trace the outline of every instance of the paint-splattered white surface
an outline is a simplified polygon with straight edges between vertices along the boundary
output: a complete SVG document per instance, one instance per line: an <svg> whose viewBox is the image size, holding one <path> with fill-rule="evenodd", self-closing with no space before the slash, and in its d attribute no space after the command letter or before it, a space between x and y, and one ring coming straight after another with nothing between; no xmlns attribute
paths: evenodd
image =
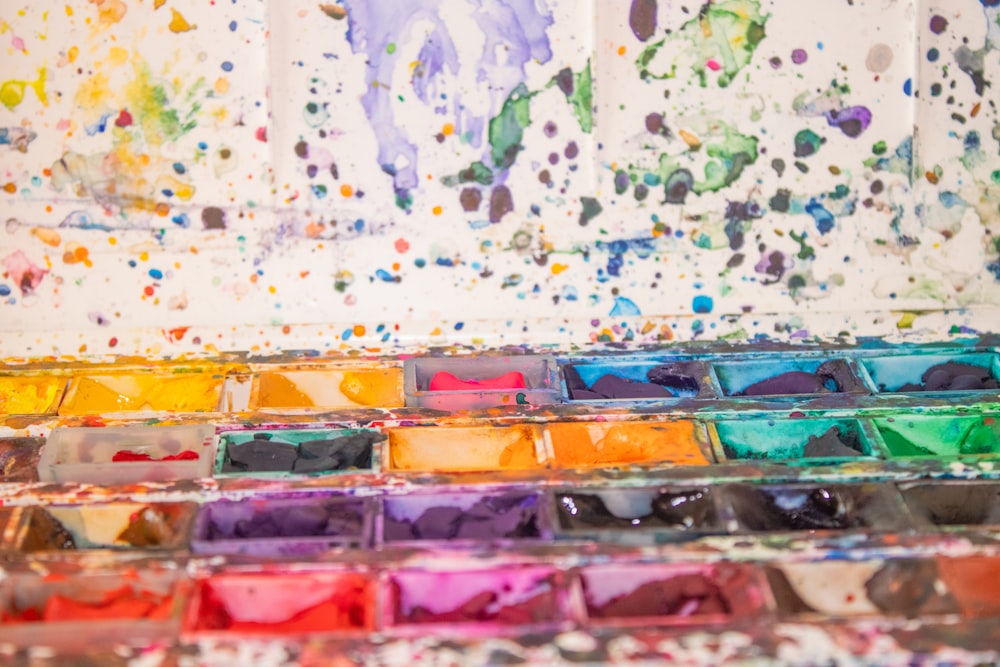
<svg viewBox="0 0 1000 667"><path fill-rule="evenodd" d="M74 0L56 5L6 2L0 14L0 330L0 354L11 355L140 353L457 342L489 344L684 339L700 336L883 334L911 326L940 336L955 328L996 329L1000 298L998 117L991 86L1000 65L996 3L989 0L804 3L793 0L723 0L704 5L679 1L457 0L304 2L160 0Z"/></svg>

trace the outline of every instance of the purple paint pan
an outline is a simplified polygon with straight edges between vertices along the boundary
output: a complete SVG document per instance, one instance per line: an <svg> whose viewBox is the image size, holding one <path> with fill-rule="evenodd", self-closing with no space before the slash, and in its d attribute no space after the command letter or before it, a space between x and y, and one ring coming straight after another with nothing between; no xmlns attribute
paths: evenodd
<svg viewBox="0 0 1000 667"><path fill-rule="evenodd" d="M202 505L195 522L192 541L192 551L199 554L243 554L260 557L309 555L340 548L362 548L371 545L373 507L372 500L325 494L304 494L300 496L277 498L257 497L237 501L223 500Z"/></svg>

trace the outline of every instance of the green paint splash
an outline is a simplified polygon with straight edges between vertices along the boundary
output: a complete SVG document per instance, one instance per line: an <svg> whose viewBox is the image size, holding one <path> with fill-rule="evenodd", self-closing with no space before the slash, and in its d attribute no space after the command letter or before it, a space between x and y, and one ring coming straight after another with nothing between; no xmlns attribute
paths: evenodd
<svg viewBox="0 0 1000 667"><path fill-rule="evenodd" d="M690 190L699 195L708 192L716 192L734 183L741 175L746 167L755 163L758 158L758 138L743 134L724 122L713 123L713 135L705 138L699 146L709 159L705 161L703 168L703 178L694 180ZM672 174L688 167L690 153L685 153L679 156L664 154L660 156L658 168L652 174L661 183L668 183Z"/></svg>
<svg viewBox="0 0 1000 667"><path fill-rule="evenodd" d="M588 59L585 69L575 74L568 67L555 76L546 87L558 86L562 90L571 106L582 131L589 134L593 127L593 98L591 64Z"/></svg>
<svg viewBox="0 0 1000 667"><path fill-rule="evenodd" d="M521 147L524 129L530 125L530 102L532 94L528 90L526 86L522 83L513 90L505 102L499 114L489 122L489 142L491 146L491 157L494 163L498 168L507 169L513 164Z"/></svg>
<svg viewBox="0 0 1000 667"><path fill-rule="evenodd" d="M676 73L675 65L665 72L654 72L651 68L659 50L670 40L684 40L689 42L696 55L693 70L703 88L708 86L709 72L718 69L717 83L721 87L727 87L739 72L749 64L758 46L765 36L765 25L770 16L761 14L759 0L722 0L714 2L705 2L697 17L683 24L681 28L668 38L648 46L637 59L636 65L642 78L661 79L673 78Z"/></svg>

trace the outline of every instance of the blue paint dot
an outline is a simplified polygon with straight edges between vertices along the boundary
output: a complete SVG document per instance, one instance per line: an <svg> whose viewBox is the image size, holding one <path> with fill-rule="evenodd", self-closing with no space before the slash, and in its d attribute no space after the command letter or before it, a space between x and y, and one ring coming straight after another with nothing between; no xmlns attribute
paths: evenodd
<svg viewBox="0 0 1000 667"><path fill-rule="evenodd" d="M341 336L342 340L346 341L346 340L350 339L353 333L351 328L349 328L344 330Z"/></svg>
<svg viewBox="0 0 1000 667"><path fill-rule="evenodd" d="M230 31L231 31L235 32L237 28L237 21L234 20L230 22L228 28L229 26Z"/></svg>
<svg viewBox="0 0 1000 667"><path fill-rule="evenodd" d="M147 272L152 279L158 280L162 279L163 275L162 271L158 269L151 269Z"/></svg>
<svg viewBox="0 0 1000 667"><path fill-rule="evenodd" d="M823 50L824 48L824 43L822 42L817 42L817 46L816 44L818 50Z"/></svg>
<svg viewBox="0 0 1000 667"><path fill-rule="evenodd" d="M185 165L179 162L175 162L173 165L173 170L178 174L183 174L187 171Z"/></svg>
<svg viewBox="0 0 1000 667"><path fill-rule="evenodd" d="M136 261L133 259L128 261L128 264L131 268L135 268L137 265Z"/></svg>
<svg viewBox="0 0 1000 667"><path fill-rule="evenodd" d="M10 287L4 284L5 285L0 285L0 296L6 297L7 296L11 294L11 290Z"/></svg>
<svg viewBox="0 0 1000 667"><path fill-rule="evenodd" d="M365 221L363 219L359 219L355 221L354 226L355 230L359 232L363 230L365 225Z"/></svg>
<svg viewBox="0 0 1000 667"><path fill-rule="evenodd" d="M233 67L233 63L229 61L224 61L221 65L222 70L228 72L232 71Z"/></svg>
<svg viewBox="0 0 1000 667"><path fill-rule="evenodd" d="M908 96L912 96L913 88L913 82L911 78L906 80L904 84L903 89L904 93Z"/></svg>
<svg viewBox="0 0 1000 667"><path fill-rule="evenodd" d="M206 142L202 141L198 143L198 148L201 150L205 150L208 148L208 144Z"/></svg>
<svg viewBox="0 0 1000 667"><path fill-rule="evenodd" d="M928 61L933 62L938 61L940 54L937 48L930 48L927 54Z"/></svg>
<svg viewBox="0 0 1000 667"><path fill-rule="evenodd" d="M693 300L693 309L695 313L703 314L704 313L710 313L714 307L714 303L711 297L703 295L698 295Z"/></svg>
<svg viewBox="0 0 1000 667"><path fill-rule="evenodd" d="M417 268L424 268L426 265L426 260L422 258L419 258L415 259L414 264Z"/></svg>
<svg viewBox="0 0 1000 667"><path fill-rule="evenodd" d="M464 322L459 322L455 324L454 329L457 331L461 331L464 327Z"/></svg>

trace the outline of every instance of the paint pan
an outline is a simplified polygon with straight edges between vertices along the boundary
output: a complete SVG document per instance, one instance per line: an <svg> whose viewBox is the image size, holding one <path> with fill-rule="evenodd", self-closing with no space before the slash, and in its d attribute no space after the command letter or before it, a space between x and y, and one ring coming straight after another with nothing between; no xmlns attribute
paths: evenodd
<svg viewBox="0 0 1000 667"><path fill-rule="evenodd" d="M74 482L107 485L194 479L210 476L214 457L214 428L209 425L182 425L178 426L76 427L58 427L53 429L43 448L38 470L40 480L46 482Z"/></svg>
<svg viewBox="0 0 1000 667"><path fill-rule="evenodd" d="M682 626L748 623L767 613L766 589L753 567L733 563L720 562L708 564L619 564L586 566L579 571L579 580L588 622L596 626Z"/></svg>
<svg viewBox="0 0 1000 667"><path fill-rule="evenodd" d="M880 452L858 420L846 419L809 419L780 419L722 420L709 424L710 432L714 430L718 444L717 453L719 460L764 459L813 465L841 463L861 457L879 457Z"/></svg>
<svg viewBox="0 0 1000 667"><path fill-rule="evenodd" d="M957 391L987 391L997 395L997 381L1000 376L1000 357L992 353L961 353L963 354L919 355L901 355L865 358L861 359L861 364L872 380L873 387L884 393L951 393Z"/></svg>
<svg viewBox="0 0 1000 667"><path fill-rule="evenodd" d="M618 422L602 421L554 422L545 425L544 438L559 468L585 468L630 465L699 466L711 463L706 453L711 451L705 426L689 419L651 422L622 421Z"/></svg>
<svg viewBox="0 0 1000 667"><path fill-rule="evenodd" d="M855 364L848 359L820 357L812 358L789 355L782 359L726 362L718 362L711 364L724 395L728 397L765 398L814 396L832 393L859 394L870 393L858 374Z"/></svg>
<svg viewBox="0 0 1000 667"><path fill-rule="evenodd" d="M101 549L130 550L139 549L186 550L191 526L197 505L191 502L177 503L118 503L63 506L56 505L26 507L14 543L16 549L22 552L34 552Z"/></svg>
<svg viewBox="0 0 1000 667"><path fill-rule="evenodd" d="M709 376L708 366L704 362L663 358L614 357L597 359L581 363L565 363L561 364L563 394L567 401L584 403L618 401L670 402L683 398L713 398L716 394Z"/></svg>
<svg viewBox="0 0 1000 667"><path fill-rule="evenodd" d="M731 510L740 529L755 532L864 530L871 531L886 531L903 530L910 527L905 509L894 487L888 484L849 484L843 483L815 484L729 484L719 487L723 504Z"/></svg>
<svg viewBox="0 0 1000 667"><path fill-rule="evenodd" d="M286 498L254 497L236 501L222 500L203 505L198 514L193 531L192 550L200 554L247 554L255 557L294 556L314 554L336 549L371 547L374 509L372 500L325 494L304 494Z"/></svg>
<svg viewBox="0 0 1000 667"><path fill-rule="evenodd" d="M184 413L217 411L220 407L220 400L225 378L224 373L205 370L184 369L172 372L143 372L86 374L73 376L58 413L62 416L96 414L126 414L159 412L163 411Z"/></svg>
<svg viewBox="0 0 1000 667"><path fill-rule="evenodd" d="M25 437L0 437L0 484L11 483L30 483L38 480L38 466L43 438Z"/></svg>
<svg viewBox="0 0 1000 667"><path fill-rule="evenodd" d="M936 559L941 578L955 598L964 615L971 617L1000 617L1000 558L993 556L964 556L960 557L943 557Z"/></svg>
<svg viewBox="0 0 1000 667"><path fill-rule="evenodd" d="M268 429L264 430L230 431L220 433L215 465L216 477L244 476L268 478L304 475L324 475L349 472L368 472L378 469L380 459L379 444L387 438L384 434L375 429Z"/></svg>
<svg viewBox="0 0 1000 667"><path fill-rule="evenodd" d="M197 580L192 601L185 614L184 631L198 639L212 635L235 637L270 636L293 637L325 635L355 635L373 630L375 625L376 585L367 573L341 570L289 571L272 569L264 571L231 571L216 574Z"/></svg>
<svg viewBox="0 0 1000 667"><path fill-rule="evenodd" d="M551 539L552 533L549 518L543 508L542 495L538 492L519 490L504 491L445 493L429 493L387 496L383 498L383 541L387 543L435 541L439 544L446 543L450 546L475 546L498 541Z"/></svg>
<svg viewBox="0 0 1000 667"><path fill-rule="evenodd" d="M449 634L459 631L466 635L498 635L513 631L525 632L557 627L566 617L566 593L561 574L551 567L512 567L502 569L438 572L410 570L397 571L388 577L389 598L385 621L389 632L422 635L438 632Z"/></svg>
<svg viewBox="0 0 1000 667"><path fill-rule="evenodd" d="M765 570L779 613L782 617L823 622L831 618L877 617L919 618L957 613L958 607L941 580L937 565L933 559L896 559L888 560L797 562L777 563L767 566Z"/></svg>
<svg viewBox="0 0 1000 667"><path fill-rule="evenodd" d="M545 454L540 427L532 424L521 424L507 427L476 426L470 427L412 427L388 429L390 470L449 472L540 469L545 467Z"/></svg>
<svg viewBox="0 0 1000 667"><path fill-rule="evenodd" d="M894 417L874 419L874 424L890 456L895 457L947 457L993 455L1000 453L1000 424L995 416L939 416L899 414Z"/></svg>
<svg viewBox="0 0 1000 667"><path fill-rule="evenodd" d="M644 488L617 488L601 487L567 490L555 490L554 495L557 539L587 540L610 544L624 545L665 543L693 539L706 535L725 532L714 493L710 487L687 487L674 485Z"/></svg>
<svg viewBox="0 0 1000 667"><path fill-rule="evenodd" d="M251 391L249 405L250 409L286 413L363 408L396 408L404 406L403 391L403 373L400 367L365 367L310 369L295 369L259 372L255 374Z"/></svg>
<svg viewBox="0 0 1000 667"><path fill-rule="evenodd" d="M0 415L45 415L55 413L62 397L67 380L63 377L23 375L0 375Z"/></svg>
<svg viewBox="0 0 1000 667"><path fill-rule="evenodd" d="M411 358L404 361L404 388L406 405L446 411L471 410L502 406L558 404L561 399L558 378L558 367L554 358L547 356L525 355L509 357L460 357L439 358L423 357ZM435 379L442 380L450 376L449 386L464 387L453 389L431 389Z"/></svg>
<svg viewBox="0 0 1000 667"><path fill-rule="evenodd" d="M14 508L0 507L0 559L6 552L14 550L15 534L18 527L18 522L16 517L20 516L20 511Z"/></svg>
<svg viewBox="0 0 1000 667"><path fill-rule="evenodd" d="M78 650L96 646L125 645L141 646L173 636L178 629L187 589L186 583L175 570L149 565L139 569L90 571L76 574L11 573L0 585L0 605L4 642L25 647L50 647L62 650Z"/></svg>
<svg viewBox="0 0 1000 667"><path fill-rule="evenodd" d="M900 492L911 513L930 526L938 527L959 526L965 527L976 526L1000 526L1000 482L950 481L936 480L932 482L912 482L898 485Z"/></svg>

